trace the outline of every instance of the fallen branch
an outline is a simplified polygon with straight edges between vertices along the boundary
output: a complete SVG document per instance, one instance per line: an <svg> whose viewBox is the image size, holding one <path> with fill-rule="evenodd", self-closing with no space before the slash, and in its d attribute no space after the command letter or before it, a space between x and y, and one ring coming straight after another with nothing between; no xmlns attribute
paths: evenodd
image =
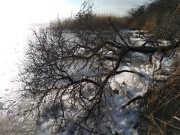
<svg viewBox="0 0 180 135"><path fill-rule="evenodd" d="M123 105L122 105L120 109L122 109L134 102L140 99L143 99L143 96L137 95L139 96L134 97L128 101L128 102Z"/></svg>
<svg viewBox="0 0 180 135"><path fill-rule="evenodd" d="M129 50L133 52L148 53L154 53L160 51L161 52L165 52L176 48L180 46L180 41L176 43L171 45L165 46L158 46L156 47L152 46L154 47L150 46L139 46L141 47L134 46L129 48Z"/></svg>

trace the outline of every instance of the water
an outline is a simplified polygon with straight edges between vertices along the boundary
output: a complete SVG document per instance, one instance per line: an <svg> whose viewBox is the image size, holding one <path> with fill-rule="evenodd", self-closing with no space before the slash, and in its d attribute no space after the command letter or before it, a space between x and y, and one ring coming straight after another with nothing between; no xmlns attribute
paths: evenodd
<svg viewBox="0 0 180 135"><path fill-rule="evenodd" d="M7 111L10 106L16 102L17 91L20 87L16 81L15 82L17 75L18 77L18 68L21 63L23 60L26 50L28 40L27 40L29 35L31 32L30 27L32 26L26 25L17 25L15 26L10 26L8 27L0 26L0 111L4 113L5 112Z"/></svg>

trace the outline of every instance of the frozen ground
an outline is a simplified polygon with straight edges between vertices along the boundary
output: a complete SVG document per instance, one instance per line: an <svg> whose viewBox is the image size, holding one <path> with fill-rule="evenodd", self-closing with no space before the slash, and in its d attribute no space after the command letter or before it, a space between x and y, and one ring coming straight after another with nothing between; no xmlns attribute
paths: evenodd
<svg viewBox="0 0 180 135"><path fill-rule="evenodd" d="M127 135L136 135L137 131L136 127L138 120L138 106L137 102L131 104L122 109L123 104L124 105L131 99L138 96L142 96L147 89L150 84L151 86L152 78L152 73L155 67L148 63L148 56L143 54L137 53L132 53L127 59L128 63L119 67L119 69L126 69L136 71L142 74L125 73L118 75L111 79L110 84L116 94L115 93L114 100L114 104L110 113L114 122L110 126L114 129L111 133L117 133ZM11 81L17 76L18 72L18 64L23 60L26 46L27 44L27 36L31 33L28 25L20 28L14 28L7 30L1 31L0 36L4 38L1 39L0 60L1 65L0 68L0 111L3 116L11 109L12 105L17 104L19 92L18 94L17 91L20 87L17 83ZM43 122L38 129L37 134L49 135L51 127L53 123L51 117L49 119ZM132 37L131 40L134 44L139 45L143 44L144 40L141 38L136 38ZM60 135L71 135L68 128ZM164 61L164 64L168 65L171 61ZM155 57L153 57L154 63L158 63ZM78 131L74 131L74 134L78 135ZM106 130L104 130L106 135L107 134ZM162 43L168 43L163 41Z"/></svg>

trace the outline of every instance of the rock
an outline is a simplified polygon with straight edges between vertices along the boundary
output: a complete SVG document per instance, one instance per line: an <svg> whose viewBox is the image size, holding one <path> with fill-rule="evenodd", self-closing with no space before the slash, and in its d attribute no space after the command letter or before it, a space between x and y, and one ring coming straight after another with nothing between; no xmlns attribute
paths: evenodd
<svg viewBox="0 0 180 135"><path fill-rule="evenodd" d="M4 103L0 102L0 110L3 110Z"/></svg>

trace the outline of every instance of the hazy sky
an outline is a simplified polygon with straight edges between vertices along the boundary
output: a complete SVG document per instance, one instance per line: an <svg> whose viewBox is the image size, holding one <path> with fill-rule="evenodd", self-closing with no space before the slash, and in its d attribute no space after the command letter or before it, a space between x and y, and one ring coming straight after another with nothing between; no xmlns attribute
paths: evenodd
<svg viewBox="0 0 180 135"><path fill-rule="evenodd" d="M1 0L0 3L0 15L1 19L0 24L2 25L14 23L20 24L29 23L41 23L48 22L53 19L56 19L59 15L60 19L62 17L72 16L70 15L73 14L77 13L80 8L81 2L82 4L84 0ZM90 2L94 3L94 11L98 13L122 15L124 15L130 8L139 6L140 5L144 4L147 0L90 0Z"/></svg>
<svg viewBox="0 0 180 135"><path fill-rule="evenodd" d="M125 15L130 8L134 8L141 5L145 4L148 0L88 0L92 3L94 3L94 9L97 13L106 14L114 14L120 16ZM81 3L83 3L84 0L63 0L70 5L78 7L80 7Z"/></svg>

